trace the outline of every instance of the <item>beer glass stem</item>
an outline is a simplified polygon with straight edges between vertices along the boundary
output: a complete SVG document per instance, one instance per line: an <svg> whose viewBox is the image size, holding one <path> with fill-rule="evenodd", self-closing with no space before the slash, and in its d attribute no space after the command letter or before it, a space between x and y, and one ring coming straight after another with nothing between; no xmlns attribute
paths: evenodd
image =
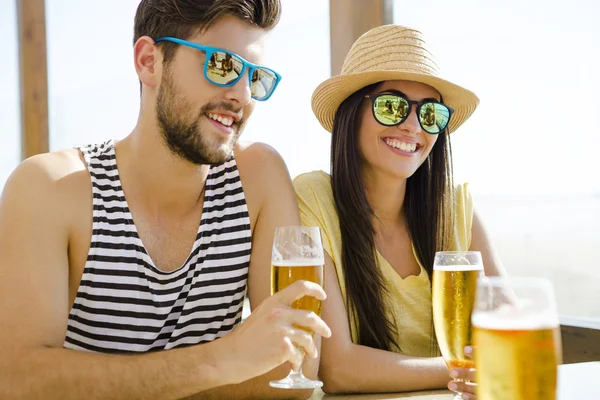
<svg viewBox="0 0 600 400"><path fill-rule="evenodd" d="M297 372L293 367L292 367L288 376L288 377L292 378L292 376L297 379L297 378L304 377L302 371L302 366L304 359L305 355L305 351L304 348L299 348L297 347L300 351L302 355L302 362L299 364Z"/></svg>
<svg viewBox="0 0 600 400"><path fill-rule="evenodd" d="M293 381L297 381L299 380L306 379L303 375L302 371L302 367L301 366L298 370L298 371L291 370L288 376L289 379Z"/></svg>
<svg viewBox="0 0 600 400"><path fill-rule="evenodd" d="M463 393L457 391L453 399L454 400L462 400L463 398ZM453 378L453 382L457 383L461 383L468 382L468 381L463 379L457 378Z"/></svg>
<svg viewBox="0 0 600 400"><path fill-rule="evenodd" d="M278 381L271 381L270 386L277 388L291 389L318 388L323 386L322 382L318 380L314 381L305 377L302 372L302 364L297 371L291 370L287 377Z"/></svg>

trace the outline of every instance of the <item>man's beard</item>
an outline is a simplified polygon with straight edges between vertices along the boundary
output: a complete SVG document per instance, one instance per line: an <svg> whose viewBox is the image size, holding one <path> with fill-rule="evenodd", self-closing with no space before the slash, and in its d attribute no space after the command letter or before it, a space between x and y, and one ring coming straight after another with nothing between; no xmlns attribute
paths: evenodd
<svg viewBox="0 0 600 400"><path fill-rule="evenodd" d="M176 155L196 165L219 165L233 158L233 149L239 137L243 120L235 122L231 127L236 131L228 141L219 143L210 143L200 129L200 120L210 111L220 109L238 113L230 103L214 104L210 103L203 106L194 121L186 122L183 117L191 114L192 107L186 100L176 93L171 75L166 69L164 77L157 99L157 118L162 136L169 149Z"/></svg>

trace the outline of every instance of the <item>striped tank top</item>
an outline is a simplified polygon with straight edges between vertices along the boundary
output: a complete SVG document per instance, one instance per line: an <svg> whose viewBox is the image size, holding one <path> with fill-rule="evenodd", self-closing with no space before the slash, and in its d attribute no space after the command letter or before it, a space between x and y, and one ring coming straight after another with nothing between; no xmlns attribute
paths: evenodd
<svg viewBox="0 0 600 400"><path fill-rule="evenodd" d="M228 334L241 320L251 249L251 231L248 210L235 159L210 168L206 183L203 211L195 242L185 263L178 269L171 272L163 272L155 267L138 234L121 187L115 156L114 142L110 140L100 145L80 146L91 177L93 200L93 229L90 248L76 297L69 315L64 347L72 349L108 353L135 353L167 349L211 341Z"/></svg>

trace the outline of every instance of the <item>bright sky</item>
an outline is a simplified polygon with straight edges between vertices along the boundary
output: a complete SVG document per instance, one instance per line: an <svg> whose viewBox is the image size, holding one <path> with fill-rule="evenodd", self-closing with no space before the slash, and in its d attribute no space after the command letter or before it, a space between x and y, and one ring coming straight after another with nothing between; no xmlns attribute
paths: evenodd
<svg viewBox="0 0 600 400"><path fill-rule="evenodd" d="M424 33L446 77L476 92L481 99L481 105L470 120L452 135L456 180L471 182L473 192L481 194L518 193L544 194L581 193L600 193L597 156L600 140L599 119L593 96L600 92L600 27L596 20L600 13L600 3L594 0L572 0L567 3L556 0L506 0L499 2L430 0L426 2L395 0L393 22L417 28ZM46 0L47 16L51 151L128 134L136 122L139 105L139 89L132 62L132 43L133 17L139 0L105 0L101 2ZM273 145L285 158L292 176L315 169L329 170L329 134L321 128L310 110L310 99L313 90L330 72L328 0L283 0L283 16L280 24L273 32L267 45L266 63L285 77L270 101L259 104L242 138L247 141L261 141ZM0 188L19 159L18 65L14 0L0 0L0 34L4 46L0 74Z"/></svg>

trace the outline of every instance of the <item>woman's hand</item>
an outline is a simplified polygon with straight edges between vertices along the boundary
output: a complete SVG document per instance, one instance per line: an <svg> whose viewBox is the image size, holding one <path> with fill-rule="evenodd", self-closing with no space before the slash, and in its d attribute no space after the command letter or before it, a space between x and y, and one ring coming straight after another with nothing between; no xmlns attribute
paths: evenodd
<svg viewBox="0 0 600 400"><path fill-rule="evenodd" d="M476 400L475 390L476 392L475 374L476 368L455 368L450 371L450 375L454 380L448 383L448 387L450 390L461 393L464 400ZM470 346L466 346L464 351L466 356L473 359L473 348Z"/></svg>

